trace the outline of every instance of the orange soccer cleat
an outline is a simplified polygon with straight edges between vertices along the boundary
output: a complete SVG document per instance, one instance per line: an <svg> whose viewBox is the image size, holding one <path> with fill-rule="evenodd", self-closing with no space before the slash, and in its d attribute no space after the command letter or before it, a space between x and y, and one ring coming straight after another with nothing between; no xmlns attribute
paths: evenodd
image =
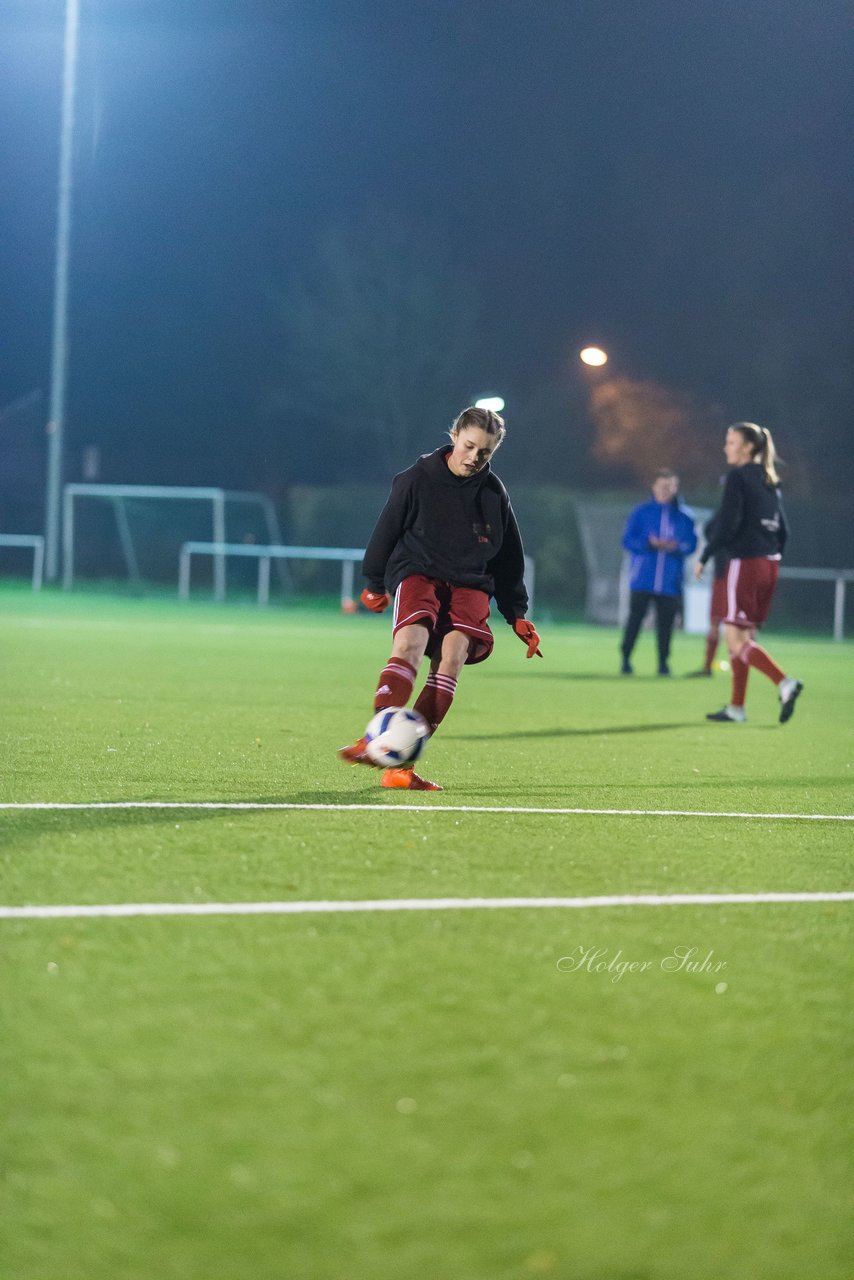
<svg viewBox="0 0 854 1280"><path fill-rule="evenodd" d="M414 770L413 766L386 769L382 777L381 784L383 788L403 789L423 791L443 791L442 786L437 783L421 778Z"/></svg>
<svg viewBox="0 0 854 1280"><path fill-rule="evenodd" d="M344 746L338 750L338 754L339 758L348 763L355 764L362 764L372 767L379 767L368 756L366 752L367 741L365 737L361 737L352 746Z"/></svg>

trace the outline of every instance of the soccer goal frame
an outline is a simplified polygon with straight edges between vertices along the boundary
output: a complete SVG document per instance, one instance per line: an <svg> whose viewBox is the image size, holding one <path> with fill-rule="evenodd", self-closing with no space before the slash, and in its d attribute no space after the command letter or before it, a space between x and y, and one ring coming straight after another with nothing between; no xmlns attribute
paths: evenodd
<svg viewBox="0 0 854 1280"><path fill-rule="evenodd" d="M226 545L226 512L228 504L237 502L254 504L260 507L270 543L281 543L281 534L273 502L265 495L255 492L226 490L218 487L73 483L65 486L63 492L63 589L71 590L74 579L75 532L75 502L83 497L111 501L115 516L119 540L129 576L132 581L140 581L138 562L124 503L126 499L167 500L188 500L209 503L211 508L212 541L219 546ZM224 600L226 593L226 554L218 554L213 557L214 593L217 600Z"/></svg>

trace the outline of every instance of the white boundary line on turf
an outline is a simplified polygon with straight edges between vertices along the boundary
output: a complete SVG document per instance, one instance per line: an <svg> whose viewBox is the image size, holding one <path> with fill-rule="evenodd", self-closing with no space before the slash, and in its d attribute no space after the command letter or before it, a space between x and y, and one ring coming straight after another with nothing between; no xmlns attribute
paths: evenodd
<svg viewBox="0 0 854 1280"><path fill-rule="evenodd" d="M748 894L622 895L591 897L473 898L442 898L336 901L204 903L153 903L0 907L0 919L46 919L163 916L283 915L498 909L579 909L628 906L735 905L791 903L840 902L854 901L854 892L767 892Z"/></svg>
<svg viewBox="0 0 854 1280"><path fill-rule="evenodd" d="M339 804L272 802L108 801L100 802L0 802L0 811L87 811L110 810L311 811L435 812L552 815L724 818L772 820L788 820L853 822L854 814L767 813L728 811L700 811L657 809L652 810L611 808L476 806L438 804L364 803Z"/></svg>

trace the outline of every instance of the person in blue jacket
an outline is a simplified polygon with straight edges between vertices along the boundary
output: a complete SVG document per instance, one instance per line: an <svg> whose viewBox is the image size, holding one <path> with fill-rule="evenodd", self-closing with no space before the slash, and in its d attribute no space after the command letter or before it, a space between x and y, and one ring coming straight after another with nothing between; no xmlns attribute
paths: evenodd
<svg viewBox="0 0 854 1280"><path fill-rule="evenodd" d="M655 604L659 676L670 676L669 657L673 627L682 596L684 559L694 551L697 541L693 515L678 499L678 477L672 470L662 469L657 472L652 487L652 500L636 507L628 517L621 545L630 553L630 610L621 645L623 675L633 675L631 656L641 627L651 602Z"/></svg>

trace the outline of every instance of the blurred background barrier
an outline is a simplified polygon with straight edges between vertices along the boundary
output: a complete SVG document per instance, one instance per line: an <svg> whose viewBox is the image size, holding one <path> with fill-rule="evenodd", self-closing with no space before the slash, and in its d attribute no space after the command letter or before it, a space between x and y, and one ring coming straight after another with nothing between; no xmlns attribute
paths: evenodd
<svg viewBox="0 0 854 1280"><path fill-rule="evenodd" d="M40 535L0 534L0 547L26 550L32 552L32 586L34 590L40 590L42 586L44 565L45 543L45 538Z"/></svg>
<svg viewBox="0 0 854 1280"><path fill-rule="evenodd" d="M365 546L388 493L388 484L353 483L332 485L289 485L277 507L266 493L197 486L73 484L64 489L64 563L66 584L99 582L110 589L175 587L180 548L190 542L248 547L359 548ZM642 495L639 490L584 492L559 485L513 484L512 497L529 558L536 563L536 611L539 618L582 619L610 626L619 625L626 595L621 538L625 519ZM771 619L773 629L796 629L821 635L845 633L846 611L851 632L851 593L843 590L854 563L854 527L847 504L827 499L786 501L792 532ZM271 556L278 585L292 596L337 598L342 594L341 563L329 558ZM0 559L0 575L32 578L38 552L22 518L6 521L8 548ZM252 550L229 559L228 592L258 595L259 554ZM210 590L221 598L225 589L225 556L205 555L193 567L193 588ZM685 630L702 631L707 583L696 589L686 564ZM700 526L718 494L685 494ZM38 527L38 511L28 510L30 529Z"/></svg>
<svg viewBox="0 0 854 1280"><path fill-rule="evenodd" d="M846 584L854 580L854 570L842 570L791 567L783 565L780 570L780 578L789 582L796 580L813 583L834 583L833 603L833 639L841 642L844 638L844 628L846 601Z"/></svg>
<svg viewBox="0 0 854 1280"><path fill-rule="evenodd" d="M269 605L270 567L273 561L335 562L341 565L340 603L344 612L357 612L355 577L356 565L361 563L365 549L279 545L223 544L197 541L184 543L179 556L178 595L181 600L189 600L191 581L191 558L194 554L224 562L230 557L256 560L258 564L257 589L257 602L261 607ZM531 557L525 555L525 579L528 590L529 612L533 612L536 568ZM222 581L216 580L214 586L214 598L220 601L225 600L225 577L223 573Z"/></svg>

